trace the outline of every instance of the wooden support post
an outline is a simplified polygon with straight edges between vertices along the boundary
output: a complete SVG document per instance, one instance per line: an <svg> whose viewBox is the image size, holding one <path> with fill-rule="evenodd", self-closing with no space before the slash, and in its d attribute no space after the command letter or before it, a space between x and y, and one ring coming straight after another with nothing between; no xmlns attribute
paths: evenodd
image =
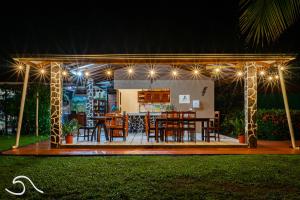
<svg viewBox="0 0 300 200"><path fill-rule="evenodd" d="M12 147L14 148L18 148L19 146L19 142L21 130L23 117L24 108L26 96L28 83L30 68L30 67L27 63L25 71L25 75L23 87L22 93L21 104L19 114L18 120L18 124L16 138L16 142L15 146Z"/></svg>
<svg viewBox="0 0 300 200"><path fill-rule="evenodd" d="M288 102L288 98L287 97L285 84L282 70L280 65L278 65L278 70L280 81L281 88L284 102L285 110L287 118L289 130L291 139L292 147L294 149L300 149L298 148L300 147L296 148L294 133L294 132L292 124Z"/></svg>
<svg viewBox="0 0 300 200"><path fill-rule="evenodd" d="M39 134L39 124L38 120L39 116L39 94L37 91L36 98L36 136L40 135Z"/></svg>

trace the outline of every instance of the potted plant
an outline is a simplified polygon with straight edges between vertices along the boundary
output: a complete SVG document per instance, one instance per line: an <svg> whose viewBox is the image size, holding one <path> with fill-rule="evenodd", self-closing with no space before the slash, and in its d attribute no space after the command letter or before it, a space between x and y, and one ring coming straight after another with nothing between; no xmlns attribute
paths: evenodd
<svg viewBox="0 0 300 200"><path fill-rule="evenodd" d="M244 120L241 118L236 118L234 119L233 119L229 121L233 128L233 134L237 136L239 141L239 143L245 143L245 139L244 126Z"/></svg>
<svg viewBox="0 0 300 200"><path fill-rule="evenodd" d="M63 124L62 130L63 134L65 137L66 144L72 144L73 142L73 136L75 131L78 130L79 127L78 122L76 119L71 119L73 120L68 121Z"/></svg>

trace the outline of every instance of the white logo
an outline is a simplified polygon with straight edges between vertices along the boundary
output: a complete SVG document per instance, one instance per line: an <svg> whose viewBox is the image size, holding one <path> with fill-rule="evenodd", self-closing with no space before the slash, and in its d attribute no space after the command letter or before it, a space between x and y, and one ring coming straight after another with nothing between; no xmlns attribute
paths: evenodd
<svg viewBox="0 0 300 200"><path fill-rule="evenodd" d="M19 196L24 194L26 189L24 184L23 182L18 180L19 179L23 178L28 180L32 185L37 192L38 190L38 192L43 194L44 192L36 187L33 183L28 177L24 176L18 176L14 178L12 182L14 184L18 183L22 184L23 188L23 191L19 193L16 193L11 191L6 188L5 189L7 192L13 195L15 195Z"/></svg>

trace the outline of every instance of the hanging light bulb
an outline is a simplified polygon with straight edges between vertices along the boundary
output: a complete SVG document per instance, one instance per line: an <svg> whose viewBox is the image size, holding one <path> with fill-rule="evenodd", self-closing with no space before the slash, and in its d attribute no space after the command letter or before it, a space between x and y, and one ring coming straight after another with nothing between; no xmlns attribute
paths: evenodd
<svg viewBox="0 0 300 200"><path fill-rule="evenodd" d="M149 71L150 77L154 78L152 77L154 77L156 73L154 69L152 69Z"/></svg>
<svg viewBox="0 0 300 200"><path fill-rule="evenodd" d="M269 81L272 81L273 79L272 75L271 77L270 75L268 78Z"/></svg>
<svg viewBox="0 0 300 200"><path fill-rule="evenodd" d="M111 70L107 70L106 73L107 76L111 76L112 75L112 71Z"/></svg>
<svg viewBox="0 0 300 200"><path fill-rule="evenodd" d="M177 70L173 70L172 72L172 76L175 77L179 74L178 73Z"/></svg>
<svg viewBox="0 0 300 200"><path fill-rule="evenodd" d="M62 73L63 76L67 76L67 71L64 70Z"/></svg>
<svg viewBox="0 0 300 200"><path fill-rule="evenodd" d="M43 75L46 73L45 69L40 69L40 74Z"/></svg>
<svg viewBox="0 0 300 200"><path fill-rule="evenodd" d="M236 74L237 77L242 77L243 76L243 72L242 71L238 71Z"/></svg>
<svg viewBox="0 0 300 200"><path fill-rule="evenodd" d="M132 72L134 72L132 68L128 68L128 74L130 75L134 73Z"/></svg>
<svg viewBox="0 0 300 200"><path fill-rule="evenodd" d="M261 70L259 73L260 76L264 76L266 74L264 70Z"/></svg>
<svg viewBox="0 0 300 200"><path fill-rule="evenodd" d="M20 65L17 66L17 69L21 71L22 70L24 69L24 66L20 64Z"/></svg>

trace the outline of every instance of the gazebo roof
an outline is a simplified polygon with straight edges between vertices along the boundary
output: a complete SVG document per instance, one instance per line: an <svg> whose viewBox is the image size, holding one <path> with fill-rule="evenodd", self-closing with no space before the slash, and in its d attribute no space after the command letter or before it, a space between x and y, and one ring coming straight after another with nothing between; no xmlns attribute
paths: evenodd
<svg viewBox="0 0 300 200"><path fill-rule="evenodd" d="M34 67L41 68L49 68L51 63L51 62L62 63L62 67L67 70L74 71L78 70L90 72L90 77L97 81L107 80L105 73L108 69L115 70L129 66L127 65L134 65L141 70L145 66L157 66L159 67L168 65L187 70L192 70L195 65L204 69L203 75L208 75L213 68L217 67L221 67L230 74L232 72L237 68L241 69L246 63L255 62L259 67L268 68L280 64L287 65L292 60L296 58L296 54L226 54L220 53L222 54L92 54L82 55L46 54L39 54L16 56L13 57L14 61L18 63L28 64Z"/></svg>
<svg viewBox="0 0 300 200"><path fill-rule="evenodd" d="M35 54L37 55L32 55L16 56L12 59L19 62L39 64L46 64L50 62L77 63L86 63L119 64L149 63L157 63L180 64L210 64L231 63L258 62L262 62L268 64L272 64L276 62L286 63L296 58L296 54L98 54L80 55L46 54L41 55Z"/></svg>

